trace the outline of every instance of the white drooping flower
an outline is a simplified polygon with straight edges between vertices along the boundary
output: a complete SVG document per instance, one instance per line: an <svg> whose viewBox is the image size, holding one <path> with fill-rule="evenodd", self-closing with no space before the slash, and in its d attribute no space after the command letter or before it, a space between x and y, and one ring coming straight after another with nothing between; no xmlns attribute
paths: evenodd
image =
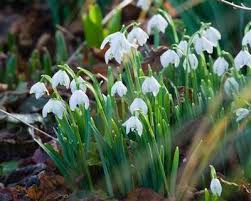
<svg viewBox="0 0 251 201"><path fill-rule="evenodd" d="M71 92L73 93L77 90L83 90L81 91L86 92L87 88L85 82L82 77L81 78L80 76L76 78L71 81L70 86Z"/></svg>
<svg viewBox="0 0 251 201"><path fill-rule="evenodd" d="M159 91L160 85L156 79L152 76L151 77L147 77L142 84L142 90L143 94L150 93L148 92L153 93L154 96L158 96L157 95Z"/></svg>
<svg viewBox="0 0 251 201"><path fill-rule="evenodd" d="M197 58L195 54L188 54L188 58L185 58L184 63L183 61L183 66L185 70L186 70L188 66L188 73L191 72L192 68L193 70L197 69L199 63ZM188 62L189 60L189 64Z"/></svg>
<svg viewBox="0 0 251 201"><path fill-rule="evenodd" d="M240 108L236 110L235 109L235 113L237 117L236 120L236 122L238 122L245 118L250 114L250 110L245 108Z"/></svg>
<svg viewBox="0 0 251 201"><path fill-rule="evenodd" d="M139 98L135 98L133 102L132 103L129 108L132 115L133 114L136 112L137 115L137 112L141 112L146 115L148 111L148 108L146 104L143 99Z"/></svg>
<svg viewBox="0 0 251 201"><path fill-rule="evenodd" d="M249 30L245 35L242 40L242 45L245 46L249 45L251 48L251 30Z"/></svg>
<svg viewBox="0 0 251 201"><path fill-rule="evenodd" d="M247 65L251 65L251 57L250 53L246 50L241 50L237 55L234 60L236 69L239 70L243 67Z"/></svg>
<svg viewBox="0 0 251 201"><path fill-rule="evenodd" d="M48 91L44 83L40 82L35 83L33 86L32 86L30 90L30 94L33 94L34 92L36 99L38 99L44 95L44 94L48 94Z"/></svg>
<svg viewBox="0 0 251 201"><path fill-rule="evenodd" d="M44 118L48 116L47 115L48 113L52 113L58 117L60 119L64 118L63 117L63 115L66 110L65 104L61 101L56 99L50 99L44 106L42 110L42 115Z"/></svg>
<svg viewBox="0 0 251 201"><path fill-rule="evenodd" d="M177 46L177 53L179 56L180 57L181 57L186 54L188 46L188 42L184 40L180 41L180 42Z"/></svg>
<svg viewBox="0 0 251 201"><path fill-rule="evenodd" d="M137 5L137 7L141 8L142 10L147 11L149 8L151 4L151 0L138 0Z"/></svg>
<svg viewBox="0 0 251 201"><path fill-rule="evenodd" d="M129 53L132 47L136 47L128 41L123 33L119 32L114 32L116 33L111 34L106 37L102 43L100 48L103 49L108 42L110 46L110 48L106 51L105 56L105 62L107 63L113 58L120 64L124 55Z"/></svg>
<svg viewBox="0 0 251 201"><path fill-rule="evenodd" d="M178 66L180 62L180 59L177 53L173 50L167 50L167 51L163 53L160 57L160 59L161 65L165 68L166 66L167 68L169 64L173 64L175 67L179 67Z"/></svg>
<svg viewBox="0 0 251 201"><path fill-rule="evenodd" d="M213 65L213 72L219 76L222 76L228 69L229 65L227 61L226 62L225 58L221 57L218 57L215 61Z"/></svg>
<svg viewBox="0 0 251 201"><path fill-rule="evenodd" d="M166 19L159 14L157 14L151 17L151 18L148 22L147 26L147 30L148 34L152 34L155 30L159 32L165 33L165 29L167 28L168 24L169 23L165 20Z"/></svg>
<svg viewBox="0 0 251 201"><path fill-rule="evenodd" d="M235 93L238 93L239 91L239 85L237 81L236 81L234 77L230 77L228 78L227 78L224 84L224 90L227 95L230 96Z"/></svg>
<svg viewBox="0 0 251 201"><path fill-rule="evenodd" d="M210 185L210 189L214 196L215 195L216 195L220 197L222 192L222 187L220 182L219 179L215 178L213 180L212 178Z"/></svg>
<svg viewBox="0 0 251 201"><path fill-rule="evenodd" d="M116 93L117 94L121 97L125 95L126 95L127 91L127 87L124 85L122 81L116 81L113 85L111 89L111 94L113 97Z"/></svg>
<svg viewBox="0 0 251 201"><path fill-rule="evenodd" d="M147 41L149 37L147 33L139 27L136 27L132 29L129 33L127 37L128 41L133 44L137 44L141 46L143 46Z"/></svg>
<svg viewBox="0 0 251 201"><path fill-rule="evenodd" d="M210 27L208 28L204 31L203 36L212 43L214 47L216 47L218 43L218 42L221 38L221 34L217 29L213 27Z"/></svg>
<svg viewBox="0 0 251 201"><path fill-rule="evenodd" d="M75 110L77 106L84 105L86 110L87 109L89 108L89 99L87 95L81 90L76 90L71 96L69 102L70 108L73 112Z"/></svg>
<svg viewBox="0 0 251 201"><path fill-rule="evenodd" d="M139 136L141 136L143 131L143 126L141 122L136 116L131 116L133 117L130 117L127 121L122 124L122 126L126 127L126 134L128 134L132 131L136 131L137 132Z"/></svg>
<svg viewBox="0 0 251 201"><path fill-rule="evenodd" d="M208 40L208 39L203 36L201 36L198 34L197 33L194 37L193 41L196 53L200 55L203 51L207 51L209 54L213 53L213 47L214 47L213 43Z"/></svg>
<svg viewBox="0 0 251 201"><path fill-rule="evenodd" d="M67 73L63 70L60 70L58 71L53 75L52 80L52 87L55 88L59 85L63 85L64 86L68 89L70 84L70 79Z"/></svg>

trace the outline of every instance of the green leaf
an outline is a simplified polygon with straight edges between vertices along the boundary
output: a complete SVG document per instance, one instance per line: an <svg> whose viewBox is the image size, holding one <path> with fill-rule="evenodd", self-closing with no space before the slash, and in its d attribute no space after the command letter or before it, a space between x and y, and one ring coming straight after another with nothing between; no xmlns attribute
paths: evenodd
<svg viewBox="0 0 251 201"><path fill-rule="evenodd" d="M103 35L102 16L101 10L97 4L93 4L95 5L90 5L89 10L89 14L85 15L82 16L83 26L84 30L85 38L89 47L95 47L99 48L101 43L102 43L104 37Z"/></svg>

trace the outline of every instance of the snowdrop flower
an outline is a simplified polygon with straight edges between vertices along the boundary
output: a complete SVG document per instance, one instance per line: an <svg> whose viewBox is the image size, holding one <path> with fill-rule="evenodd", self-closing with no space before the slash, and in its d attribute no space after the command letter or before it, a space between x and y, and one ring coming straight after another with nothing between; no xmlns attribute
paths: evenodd
<svg viewBox="0 0 251 201"><path fill-rule="evenodd" d="M131 130L132 131L136 131L137 132L139 136L141 136L143 131L143 126L141 122L136 116L131 116L133 117L130 117L127 121L122 124L122 126L126 127L126 134L129 134Z"/></svg>
<svg viewBox="0 0 251 201"><path fill-rule="evenodd" d="M216 47L218 43L218 42L221 38L221 35L219 31L213 27L210 27L208 28L204 31L203 36L212 43L214 47Z"/></svg>
<svg viewBox="0 0 251 201"><path fill-rule="evenodd" d="M178 66L180 62L180 59L177 53L173 50L167 50L167 51L163 53L160 57L160 60L161 64L164 68L168 66L169 64L173 64L175 67L179 67Z"/></svg>
<svg viewBox="0 0 251 201"><path fill-rule="evenodd" d="M124 85L122 81L118 81L114 83L111 89L111 94L113 97L116 93L117 94L121 97L125 95L126 95L127 91L127 87Z"/></svg>
<svg viewBox="0 0 251 201"><path fill-rule="evenodd" d="M156 79L152 76L151 77L147 77L142 84L142 90L143 94L145 94L149 92L154 93L152 94L156 97L159 91L160 85Z"/></svg>
<svg viewBox="0 0 251 201"><path fill-rule="evenodd" d="M226 59L222 57L218 57L214 63L213 66L213 72L219 76L222 76L228 69L229 65L228 62L225 60Z"/></svg>
<svg viewBox="0 0 251 201"><path fill-rule="evenodd" d="M194 46L197 54L200 54L198 55L202 54L203 51L207 51L209 54L213 53L213 46L214 46L212 42L211 42L206 38L203 36L199 36L199 34L196 34L193 40Z"/></svg>
<svg viewBox="0 0 251 201"><path fill-rule="evenodd" d="M184 40L183 41L179 41L181 42L177 45L177 54L180 56L178 57L182 57L185 53L186 54L188 46L188 42Z"/></svg>
<svg viewBox="0 0 251 201"><path fill-rule="evenodd" d="M239 90L239 85L237 81L236 81L234 77L231 77L227 78L224 84L224 88L225 92L228 96L231 96L233 93L237 93Z"/></svg>
<svg viewBox="0 0 251 201"><path fill-rule="evenodd" d="M166 19L159 14L155 14L157 15L152 16L148 23L147 28L148 35L149 34L153 33L154 30L157 30L159 32L165 33L165 29L167 28L168 24L169 23L165 20Z"/></svg>
<svg viewBox="0 0 251 201"><path fill-rule="evenodd" d="M74 92L70 98L69 102L70 108L73 112L75 110L77 106L84 105L86 110L87 109L89 108L89 99L87 95L81 90L77 90L75 91Z"/></svg>
<svg viewBox="0 0 251 201"><path fill-rule="evenodd" d="M219 179L215 178L211 180L210 186L211 192L215 195L219 196L219 198L222 192L222 187L220 182Z"/></svg>
<svg viewBox="0 0 251 201"><path fill-rule="evenodd" d="M251 57L250 53L246 50L241 50L235 58L234 60L236 69L239 70L244 66L247 65L251 65Z"/></svg>
<svg viewBox="0 0 251 201"><path fill-rule="evenodd" d="M85 92L86 92L87 88L85 84L85 82L82 77L81 78L80 76L76 78L71 81L70 86L71 92L74 93L75 91L80 89L81 90Z"/></svg>
<svg viewBox="0 0 251 201"><path fill-rule="evenodd" d="M138 8L139 6L142 10L147 11L149 8L151 4L151 0L138 0L137 5Z"/></svg>
<svg viewBox="0 0 251 201"><path fill-rule="evenodd" d="M243 46L245 46L249 45L251 48L251 30L249 30L245 35L243 38L242 43Z"/></svg>
<svg viewBox="0 0 251 201"><path fill-rule="evenodd" d="M237 117L236 122L238 122L245 118L250 114L250 110L245 108L240 108L236 110L235 113Z"/></svg>
<svg viewBox="0 0 251 201"><path fill-rule="evenodd" d="M139 111L146 115L148 111L148 109L146 103L140 98L135 98L131 105L130 104L130 109L129 107L131 114L134 114L134 112L139 112Z"/></svg>
<svg viewBox="0 0 251 201"><path fill-rule="evenodd" d="M63 117L63 114L65 111L66 110L65 105L62 101L54 99L50 99L45 105L42 110L42 115L44 118L48 116L47 115L48 113L52 113L58 117L60 119L64 118Z"/></svg>
<svg viewBox="0 0 251 201"><path fill-rule="evenodd" d="M70 84L70 79L67 73L63 70L60 70L58 71L53 75L52 80L52 87L55 88L59 85L63 85L64 86L68 89Z"/></svg>
<svg viewBox="0 0 251 201"><path fill-rule="evenodd" d="M199 63L197 57L196 58L195 54L189 54L187 59L186 57L183 64L184 69L186 70L188 66L188 73L191 72L191 69L195 70L196 68L197 70L198 64ZM189 64L188 62L189 60Z"/></svg>
<svg viewBox="0 0 251 201"><path fill-rule="evenodd" d="M133 44L140 44L138 45L143 46L147 41L149 37L147 33L139 27L136 27L132 29L129 33L127 37L128 41Z"/></svg>
<svg viewBox="0 0 251 201"><path fill-rule="evenodd" d="M110 44L110 48L106 51L105 56L105 62L107 63L113 58L120 64L124 55L129 53L132 47L136 47L128 41L123 33L119 32L114 32L116 33L111 34L106 37L102 43L100 48L103 49L108 42Z"/></svg>
<svg viewBox="0 0 251 201"><path fill-rule="evenodd" d="M36 99L38 99L44 95L46 92L48 95L48 90L46 88L45 84L41 82L38 82L36 83L32 86L30 90L30 94L33 94L34 92Z"/></svg>

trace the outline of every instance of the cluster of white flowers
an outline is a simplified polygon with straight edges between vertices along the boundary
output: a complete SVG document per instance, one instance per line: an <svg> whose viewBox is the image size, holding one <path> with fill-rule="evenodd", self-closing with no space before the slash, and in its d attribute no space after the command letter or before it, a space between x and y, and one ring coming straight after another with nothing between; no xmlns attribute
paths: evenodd
<svg viewBox="0 0 251 201"><path fill-rule="evenodd" d="M148 109L147 105L143 99L141 98L135 98L133 102L131 104L129 108L130 112L133 116L132 116L125 122L122 125L126 127L126 132L127 134L132 131L137 131L137 132L141 137L143 130L143 126L138 117L138 116L141 112L143 115L147 115ZM150 77L146 77L142 84L142 93L145 94L147 93L151 93L156 97L159 91L160 85L156 79L152 76ZM114 96L117 94L118 96L123 97L127 92L127 88L123 83L122 81L116 81L113 85L111 89L111 95Z"/></svg>
<svg viewBox="0 0 251 201"><path fill-rule="evenodd" d="M135 27L128 33L127 38L126 38L125 34L121 32L117 32L109 35L106 37L102 43L100 48L103 49L108 43L110 47L106 52L105 55L105 61L107 64L110 60L114 58L119 64L121 63L124 56L124 55L128 55L131 51L132 48L136 48L139 46L137 45L142 46L146 43L149 36L139 27Z"/></svg>
<svg viewBox="0 0 251 201"><path fill-rule="evenodd" d="M77 107L83 105L87 110L89 106L89 99L85 92L86 92L86 86L83 79L81 77L77 77L70 81L70 79L66 71L62 70L58 70L53 76L51 80L51 84L54 90L60 85L64 86L68 89L70 87L72 94L69 100L69 105L71 110L74 111ZM46 118L48 113L52 113L58 117L60 119L62 119L64 114L66 110L66 107L64 101L56 98L50 98L43 108L42 113L43 117ZM44 83L42 82L37 82L32 86L30 90L30 94L34 94L37 99L41 97L46 94L49 94L47 89Z"/></svg>

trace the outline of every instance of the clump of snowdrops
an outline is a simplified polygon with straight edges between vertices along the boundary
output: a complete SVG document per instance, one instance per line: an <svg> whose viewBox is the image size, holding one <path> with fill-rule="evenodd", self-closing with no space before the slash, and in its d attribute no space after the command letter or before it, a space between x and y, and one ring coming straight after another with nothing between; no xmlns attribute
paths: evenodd
<svg viewBox="0 0 251 201"><path fill-rule="evenodd" d="M42 113L45 119L50 112L55 115L57 122L57 127L55 131L60 150L56 150L51 144L43 144L39 139L35 139L54 161L65 178L72 186L92 191L97 183L93 179L90 169L93 164L93 152L98 152L98 161L94 164L102 167L102 177L109 195L114 196L114 192L124 195L138 186L151 188L168 196L175 196L176 190L176 180L180 157L179 148L174 145L174 129L181 126L183 119L195 119L203 112L210 101L221 91L229 102L235 98L246 81L245 77L241 72L242 67L251 65L251 56L248 51L248 46L251 46L251 31L247 28L245 37L243 39L243 48L235 58L229 53L221 49L219 43L221 36L218 30L208 24L202 24L201 28L191 36L178 36L173 21L167 13L161 11L149 20L147 28L147 33L136 23L123 28L120 32L113 33L105 38L100 49L109 46L105 54L106 64L113 58L124 71L116 79L110 67L107 76L103 81L107 87L107 92L103 94L100 83L94 74L83 68L79 68L76 73L67 65L59 65L59 71L52 76L42 75L41 81L32 86L30 92L35 94L37 99L46 94L51 97L44 107ZM147 41L150 35L154 35L154 41L156 46L160 45L159 34L165 34L165 30L171 28L177 43L170 46L170 48L160 56L161 72L154 72L149 64L148 72L143 71L141 64L143 59L141 54L138 50L139 46L145 47L147 53L148 46ZM216 174L212 174L211 191L216 201L221 194L222 189ZM70 90L72 94L69 100L64 100L57 89L60 84ZM249 108L235 108L238 122L250 114ZM44 83L48 83L53 87L53 91L50 95ZM205 190L205 198L210 194ZM82 77L89 77L88 81ZM87 91L93 99L88 96Z"/></svg>

